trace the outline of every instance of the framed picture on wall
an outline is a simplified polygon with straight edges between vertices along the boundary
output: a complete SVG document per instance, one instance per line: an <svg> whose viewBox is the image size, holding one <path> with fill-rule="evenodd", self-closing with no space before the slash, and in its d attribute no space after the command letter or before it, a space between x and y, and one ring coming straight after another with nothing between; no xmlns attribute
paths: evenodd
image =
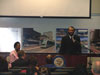
<svg viewBox="0 0 100 75"><path fill-rule="evenodd" d="M52 31L48 31L42 32L38 31L34 28L23 28L23 50L27 51L25 52L34 53L56 53L55 46L55 41L53 39L53 32Z"/></svg>
<svg viewBox="0 0 100 75"><path fill-rule="evenodd" d="M95 52L93 53L96 54L100 54L100 29L90 29L90 47L91 51Z"/></svg>

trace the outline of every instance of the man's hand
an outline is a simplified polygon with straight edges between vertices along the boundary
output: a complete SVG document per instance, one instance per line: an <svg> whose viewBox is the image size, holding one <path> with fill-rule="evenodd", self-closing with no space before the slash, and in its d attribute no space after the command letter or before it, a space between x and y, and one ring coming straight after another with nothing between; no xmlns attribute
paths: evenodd
<svg viewBox="0 0 100 75"><path fill-rule="evenodd" d="M75 42L76 41L72 35L72 41Z"/></svg>

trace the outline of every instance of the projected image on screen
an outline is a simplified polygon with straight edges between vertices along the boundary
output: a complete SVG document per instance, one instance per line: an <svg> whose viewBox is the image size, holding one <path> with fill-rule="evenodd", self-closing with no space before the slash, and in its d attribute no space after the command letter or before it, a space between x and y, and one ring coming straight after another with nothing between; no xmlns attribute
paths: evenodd
<svg viewBox="0 0 100 75"><path fill-rule="evenodd" d="M21 28L0 28L0 52L12 52L10 51L14 50L14 43L17 41L21 42Z"/></svg>
<svg viewBox="0 0 100 75"><path fill-rule="evenodd" d="M91 29L90 32L90 48L92 52L96 54L100 54L100 29Z"/></svg>
<svg viewBox="0 0 100 75"><path fill-rule="evenodd" d="M89 53L89 50L87 49L88 47L88 29L76 29L75 34L79 36L80 38L82 50L81 52L84 53ZM62 37L66 36L67 30L68 29L62 28L57 28L56 31L56 48L57 52L59 52L61 44Z"/></svg>
<svg viewBox="0 0 100 75"><path fill-rule="evenodd" d="M36 28L23 28L23 50L25 50L25 52L34 53L55 53L56 52L55 47L55 43L53 37L53 32L51 31L39 32L41 31L36 30Z"/></svg>

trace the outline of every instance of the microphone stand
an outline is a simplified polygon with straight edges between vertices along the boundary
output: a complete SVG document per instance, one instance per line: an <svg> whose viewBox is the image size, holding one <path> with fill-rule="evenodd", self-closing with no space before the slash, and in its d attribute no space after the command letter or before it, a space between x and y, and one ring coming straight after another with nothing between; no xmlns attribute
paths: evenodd
<svg viewBox="0 0 100 75"><path fill-rule="evenodd" d="M89 64L88 62L89 66L89 75L93 75L92 70L91 72L92 66L92 58L91 60L92 56L92 52L91 49L87 48L90 52L89 57Z"/></svg>
<svg viewBox="0 0 100 75"><path fill-rule="evenodd" d="M89 75L93 75L92 71L91 73L92 65L92 59L91 61L92 54L90 53L92 53L91 49L87 49L90 51L89 64L88 62L89 66Z"/></svg>
<svg viewBox="0 0 100 75"><path fill-rule="evenodd" d="M86 47L85 48L90 51L89 54L90 52L89 56L89 60L88 65L89 63L88 71L89 75L93 75L92 70L91 72L92 66L92 61L91 56L92 58L92 53L91 49L90 49Z"/></svg>

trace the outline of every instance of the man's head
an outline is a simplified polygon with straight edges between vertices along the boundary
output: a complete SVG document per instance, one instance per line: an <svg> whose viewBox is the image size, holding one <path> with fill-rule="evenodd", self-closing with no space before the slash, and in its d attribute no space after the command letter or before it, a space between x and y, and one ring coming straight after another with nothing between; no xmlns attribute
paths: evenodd
<svg viewBox="0 0 100 75"><path fill-rule="evenodd" d="M14 47L17 52L20 50L20 43L19 42L15 42Z"/></svg>
<svg viewBox="0 0 100 75"><path fill-rule="evenodd" d="M24 51L23 50L19 50L21 51L18 51L18 57L24 59L25 59L25 55L26 56Z"/></svg>
<svg viewBox="0 0 100 75"><path fill-rule="evenodd" d="M53 57L49 54L48 53L47 58L51 58Z"/></svg>
<svg viewBox="0 0 100 75"><path fill-rule="evenodd" d="M100 75L100 61L97 61L93 62L92 66L94 74L95 73L99 73Z"/></svg>
<svg viewBox="0 0 100 75"><path fill-rule="evenodd" d="M72 26L68 27L68 33L71 37L74 33L75 31L75 28Z"/></svg>

